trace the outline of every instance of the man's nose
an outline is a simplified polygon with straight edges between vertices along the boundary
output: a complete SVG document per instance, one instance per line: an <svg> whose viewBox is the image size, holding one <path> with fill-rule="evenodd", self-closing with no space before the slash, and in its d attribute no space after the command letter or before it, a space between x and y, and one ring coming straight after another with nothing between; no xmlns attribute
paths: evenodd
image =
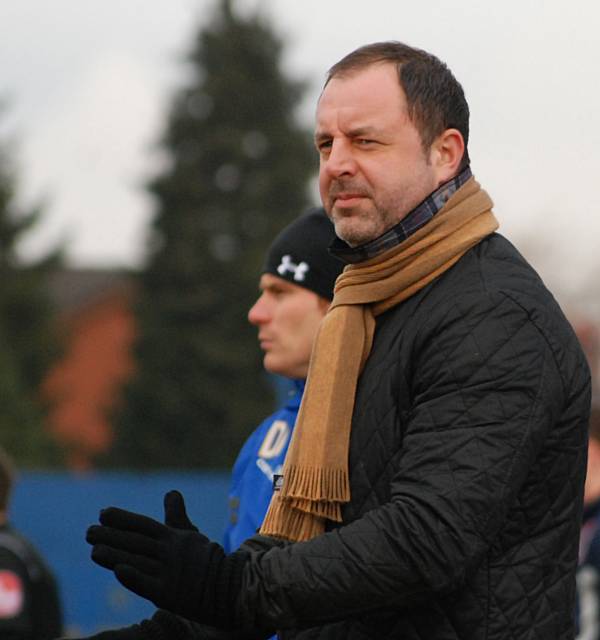
<svg viewBox="0 0 600 640"><path fill-rule="evenodd" d="M269 320L270 314L268 307L263 294L259 297L255 303L250 309L248 313L248 318L249 322L253 325L258 326L265 323Z"/></svg>
<svg viewBox="0 0 600 640"><path fill-rule="evenodd" d="M342 140L335 140L332 144L328 156L322 158L321 165L321 170L323 170L332 178L337 178L344 175L355 175L356 171L356 163L353 155L351 146L348 141Z"/></svg>

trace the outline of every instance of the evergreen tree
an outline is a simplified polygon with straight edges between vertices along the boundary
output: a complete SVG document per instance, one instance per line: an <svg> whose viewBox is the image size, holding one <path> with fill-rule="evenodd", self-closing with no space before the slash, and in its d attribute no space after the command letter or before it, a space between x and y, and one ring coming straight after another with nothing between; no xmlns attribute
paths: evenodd
<svg viewBox="0 0 600 640"><path fill-rule="evenodd" d="M230 465L249 431L273 409L273 398L262 367L255 329L249 326L246 313L258 294L257 284L264 255L274 235L307 206L307 183L315 168L310 135L296 123L294 113L304 86L285 77L280 68L282 44L261 15L238 17L227 0L219 0L210 24L199 31L190 58L192 79L174 98L163 142L169 167L148 186L157 206L153 224L149 260L141 276L137 318L140 335L135 348L136 374L125 390L115 423L116 439L110 458L113 464L147 467L212 467Z"/></svg>
<svg viewBox="0 0 600 640"><path fill-rule="evenodd" d="M58 449L44 429L46 410L40 391L41 382L58 353L53 312L47 293L47 280L51 271L60 261L59 253L54 252L34 263L23 264L17 253L19 241L38 222L41 210L23 211L15 204L16 179L9 156L9 147L5 142L0 148L0 444L20 466L49 466L57 464L60 460Z"/></svg>

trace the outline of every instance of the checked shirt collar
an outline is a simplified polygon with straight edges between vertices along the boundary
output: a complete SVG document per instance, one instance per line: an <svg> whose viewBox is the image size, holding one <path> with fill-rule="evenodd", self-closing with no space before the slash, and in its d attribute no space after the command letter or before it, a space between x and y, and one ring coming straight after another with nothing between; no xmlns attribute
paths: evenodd
<svg viewBox="0 0 600 640"><path fill-rule="evenodd" d="M329 249L331 254L347 263L359 263L372 258L398 245L433 218L457 190L466 183L472 175L469 165L455 177L442 185L416 207L396 225L374 240L356 247L351 247L337 237Z"/></svg>

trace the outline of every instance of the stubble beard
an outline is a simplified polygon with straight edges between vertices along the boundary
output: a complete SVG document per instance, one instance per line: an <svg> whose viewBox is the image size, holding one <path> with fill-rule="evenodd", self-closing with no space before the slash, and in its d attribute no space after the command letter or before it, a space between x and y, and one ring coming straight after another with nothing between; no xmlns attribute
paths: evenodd
<svg viewBox="0 0 600 640"><path fill-rule="evenodd" d="M333 199L330 200L326 209L328 215L334 224L336 235L351 247L356 247L366 244L380 236L396 224L396 217L388 207L382 206L373 200L371 196L367 196L360 207L341 211L332 206Z"/></svg>
<svg viewBox="0 0 600 640"><path fill-rule="evenodd" d="M355 247L366 243L379 236L378 229L382 226L378 223L380 216L371 191L367 185L361 184L358 180L340 178L329 185L326 201L324 205L327 214L334 224L336 235L350 246ZM352 208L337 208L333 205L339 195L349 192L362 196L363 200L360 205Z"/></svg>

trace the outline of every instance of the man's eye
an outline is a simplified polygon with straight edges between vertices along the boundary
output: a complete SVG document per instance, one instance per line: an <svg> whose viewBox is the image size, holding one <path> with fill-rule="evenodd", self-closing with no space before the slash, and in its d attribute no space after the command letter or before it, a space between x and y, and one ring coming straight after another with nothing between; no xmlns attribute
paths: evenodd
<svg viewBox="0 0 600 640"><path fill-rule="evenodd" d="M373 144L375 144L375 141L370 139L364 139L360 138L356 140L356 141L359 146L367 146Z"/></svg>
<svg viewBox="0 0 600 640"><path fill-rule="evenodd" d="M321 141L317 143L317 149L320 151L325 151L331 148L332 144L331 140L324 140L326 141Z"/></svg>

